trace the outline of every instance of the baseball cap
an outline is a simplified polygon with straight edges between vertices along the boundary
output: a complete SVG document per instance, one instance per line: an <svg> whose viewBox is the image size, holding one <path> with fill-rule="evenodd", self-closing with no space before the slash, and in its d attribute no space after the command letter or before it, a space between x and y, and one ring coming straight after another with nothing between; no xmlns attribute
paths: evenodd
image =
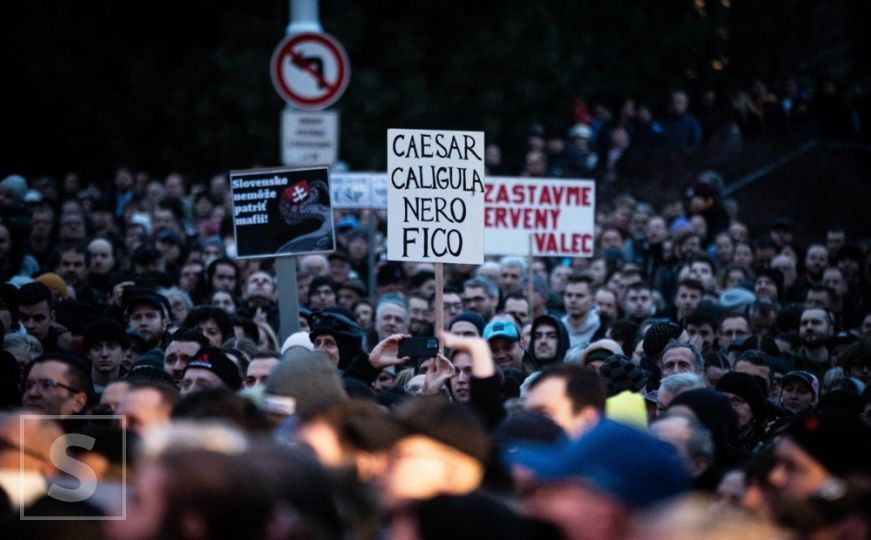
<svg viewBox="0 0 871 540"><path fill-rule="evenodd" d="M171 308L167 299L155 291L150 291L148 292L143 292L130 297L125 306L125 311L128 315L135 307L142 304L146 304L156 308L162 311L164 317L168 318L171 312Z"/></svg>
<svg viewBox="0 0 871 540"><path fill-rule="evenodd" d="M573 479L612 496L627 505L636 508L644 508L682 493L689 485L689 479L673 448L638 429L604 419L588 432L576 440L554 445L533 445L519 446L515 451L502 453L507 463L519 465L531 471L535 477L543 481L563 481Z"/></svg>
<svg viewBox="0 0 871 540"><path fill-rule="evenodd" d="M788 372L785 376L783 376L781 384L785 383L788 380L798 380L803 382L809 386L813 391L816 398L819 398L820 387L819 382L816 376L806 371L798 370Z"/></svg>
<svg viewBox="0 0 871 540"><path fill-rule="evenodd" d="M513 323L505 321L491 321L484 329L483 338L488 341L498 337L505 338L515 342L519 341L520 337L517 328Z"/></svg>

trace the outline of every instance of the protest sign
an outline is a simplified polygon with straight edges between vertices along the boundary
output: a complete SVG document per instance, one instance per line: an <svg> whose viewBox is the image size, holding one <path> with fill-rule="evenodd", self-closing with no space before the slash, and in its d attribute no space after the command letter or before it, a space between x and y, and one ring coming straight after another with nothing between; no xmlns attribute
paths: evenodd
<svg viewBox="0 0 871 540"><path fill-rule="evenodd" d="M482 264L484 255L484 132L470 132L390 129L387 136L388 156L388 182L387 201L388 217L387 254L389 260L403 261Z"/></svg>
<svg viewBox="0 0 871 540"><path fill-rule="evenodd" d="M233 204L233 221L237 252L237 257L241 259L334 251L335 239L327 168L299 169L277 168L239 171L231 171L230 180Z"/></svg>
<svg viewBox="0 0 871 540"><path fill-rule="evenodd" d="M529 235L532 236L532 256L551 256L588 257L593 255L595 232L595 182L587 180L564 179L489 177L486 183L484 219L486 255L528 255L530 251Z"/></svg>

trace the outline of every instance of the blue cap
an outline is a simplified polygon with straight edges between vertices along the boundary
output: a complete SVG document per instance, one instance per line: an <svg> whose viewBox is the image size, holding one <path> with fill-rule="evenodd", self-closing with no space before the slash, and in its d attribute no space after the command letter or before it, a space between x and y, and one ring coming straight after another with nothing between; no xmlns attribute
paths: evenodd
<svg viewBox="0 0 871 540"><path fill-rule="evenodd" d="M510 322L496 320L498 321L491 321L484 329L483 336L485 340L489 341L494 338L500 337L508 339L515 342L519 341L520 337L516 325Z"/></svg>
<svg viewBox="0 0 871 540"><path fill-rule="evenodd" d="M356 217L350 215L346 215L339 219L336 225L336 229L339 230L348 229L357 230L360 228L360 224Z"/></svg>
<svg viewBox="0 0 871 540"><path fill-rule="evenodd" d="M578 439L555 445L525 445L503 455L507 463L519 465L533 472L536 478L546 481L578 480L588 486L605 493L634 508L645 508L681 493L689 487L688 474L672 447L635 428L603 419L592 429Z"/></svg>

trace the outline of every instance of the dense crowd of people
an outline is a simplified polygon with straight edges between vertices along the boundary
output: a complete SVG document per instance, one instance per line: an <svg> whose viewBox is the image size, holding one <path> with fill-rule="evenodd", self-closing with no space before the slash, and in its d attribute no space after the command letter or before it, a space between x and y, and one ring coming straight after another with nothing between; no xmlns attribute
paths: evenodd
<svg viewBox="0 0 871 540"><path fill-rule="evenodd" d="M686 195L659 208L626 193L597 202L596 252L593 258L498 257L476 265L445 264L443 290L437 293L433 264L386 261L384 229L372 236L365 226L374 211L336 211L336 251L297 256L297 284L277 283L273 259L235 259L230 188L224 174L199 183L174 172L162 179L122 166L104 187L70 172L64 178L8 176L0 182L0 370L0 517L4 531L30 538L202 539L207 538L501 538L631 539L642 538L869 538L871 532L871 247L864 232L824 223L809 245L795 242L792 221L772 216L769 228L749 231L737 203L724 203L722 176L707 170L688 181ZM568 136L533 127L522 175L596 177L601 184L615 180L630 149L663 148L689 155L708 143L807 123L834 95L806 95L796 88L776 99L759 82L750 92L731 95L728 122L689 115L687 94L674 92L669 115L654 122L641 106L576 115ZM299 331L283 337L279 331L278 287L295 289L300 303ZM410 338L439 338L441 352L406 354ZM505 174L497 145L486 152L489 174ZM851 129L849 122L818 129Z"/></svg>

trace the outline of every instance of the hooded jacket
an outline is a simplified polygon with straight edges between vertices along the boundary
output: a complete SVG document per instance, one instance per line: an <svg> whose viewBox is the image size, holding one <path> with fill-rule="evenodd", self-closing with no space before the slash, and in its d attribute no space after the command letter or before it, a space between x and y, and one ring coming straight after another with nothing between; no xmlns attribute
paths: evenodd
<svg viewBox="0 0 871 540"><path fill-rule="evenodd" d="M570 346L570 341L568 331L565 326L558 318L548 314L537 317L532 323L530 336L535 336L536 328L542 324L547 324L553 326L557 329L559 336L555 360L549 362L547 361L543 362L536 357L534 350L534 339L531 337L527 352L529 356L539 369L550 363L558 363L562 362Z"/></svg>

